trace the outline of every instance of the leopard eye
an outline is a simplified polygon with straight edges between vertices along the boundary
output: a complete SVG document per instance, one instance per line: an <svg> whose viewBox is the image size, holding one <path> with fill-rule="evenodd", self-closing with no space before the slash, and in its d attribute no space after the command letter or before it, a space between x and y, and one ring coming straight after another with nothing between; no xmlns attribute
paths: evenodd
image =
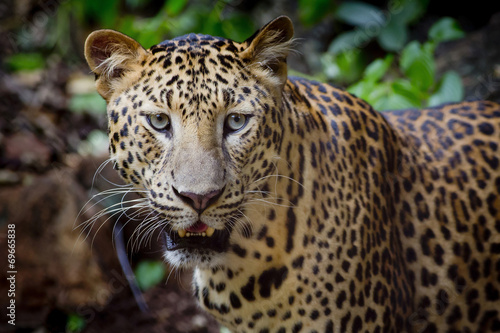
<svg viewBox="0 0 500 333"><path fill-rule="evenodd" d="M159 131L168 131L170 128L170 124L171 126L170 120L168 116L164 114L159 113L157 114L148 115L147 117L148 121L153 128Z"/></svg>
<svg viewBox="0 0 500 333"><path fill-rule="evenodd" d="M243 114L235 113L229 115L228 116L225 121L225 125L226 129L233 132L237 131L241 129L246 125L248 118L248 117Z"/></svg>

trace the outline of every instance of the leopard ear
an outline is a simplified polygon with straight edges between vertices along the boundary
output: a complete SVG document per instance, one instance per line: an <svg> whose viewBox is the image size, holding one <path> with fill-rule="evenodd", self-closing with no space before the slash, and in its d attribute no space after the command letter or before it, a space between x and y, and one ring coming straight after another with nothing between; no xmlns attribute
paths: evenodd
<svg viewBox="0 0 500 333"><path fill-rule="evenodd" d="M96 83L97 89L101 96L108 101L114 91L120 87L122 75L140 65L147 53L145 49L135 40L123 34L113 30L96 30L88 36L85 45L85 57L90 68L96 75Z"/></svg>
<svg viewBox="0 0 500 333"><path fill-rule="evenodd" d="M286 82L287 72L286 60L291 48L293 33L294 31L292 21L286 16L280 16L267 24L258 31L251 37L244 42L248 44L248 48L244 51L253 63L257 63L269 71L272 76L278 79L281 85Z"/></svg>

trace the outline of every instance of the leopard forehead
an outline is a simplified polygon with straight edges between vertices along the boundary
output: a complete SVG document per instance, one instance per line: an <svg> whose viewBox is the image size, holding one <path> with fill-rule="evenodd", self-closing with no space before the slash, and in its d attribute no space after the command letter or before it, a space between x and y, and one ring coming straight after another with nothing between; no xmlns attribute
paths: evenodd
<svg viewBox="0 0 500 333"><path fill-rule="evenodd" d="M142 60L139 79L129 88L136 93L131 96L143 95L136 101L139 103L144 100L173 110L180 106L188 106L198 109L203 104L210 107L218 107L213 103L220 99L227 105L234 99L234 92L229 85L230 80L233 86L237 87L239 82L236 78L228 74L228 70L237 65L240 71L244 66L236 53L234 43L226 40L207 39L197 35L191 35L185 39L164 42L150 48L148 57ZM217 57L215 47L219 48L221 53ZM215 68L223 68L226 70L215 70ZM191 116L185 113L183 117ZM173 106L174 100L178 102ZM233 50L228 52L227 48ZM225 46L223 50L221 44Z"/></svg>
<svg viewBox="0 0 500 333"><path fill-rule="evenodd" d="M115 119L120 107L122 114L125 100L131 109L148 113L161 112L175 113L183 123L192 122L203 123L202 120L211 120L210 125L220 113L224 114L229 111L236 112L258 112L257 104L277 103L277 98L271 99L272 87L265 79L265 75L260 67L250 63L250 59L241 53L248 47L248 43L239 43L222 38L196 34L190 34L152 46L148 51L148 56L141 61L135 80L129 83L124 92L116 97L108 109L111 120Z"/></svg>

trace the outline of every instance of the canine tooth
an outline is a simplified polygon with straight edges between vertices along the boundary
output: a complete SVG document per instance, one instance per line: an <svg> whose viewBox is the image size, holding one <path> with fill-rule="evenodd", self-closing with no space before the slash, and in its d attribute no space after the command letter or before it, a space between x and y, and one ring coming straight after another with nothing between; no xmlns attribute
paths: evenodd
<svg viewBox="0 0 500 333"><path fill-rule="evenodd" d="M210 237L214 234L215 230L214 228L210 227L209 226L206 230L206 236Z"/></svg>
<svg viewBox="0 0 500 333"><path fill-rule="evenodd" d="M179 229L178 231L178 235L182 238L186 236L186 230L182 229Z"/></svg>

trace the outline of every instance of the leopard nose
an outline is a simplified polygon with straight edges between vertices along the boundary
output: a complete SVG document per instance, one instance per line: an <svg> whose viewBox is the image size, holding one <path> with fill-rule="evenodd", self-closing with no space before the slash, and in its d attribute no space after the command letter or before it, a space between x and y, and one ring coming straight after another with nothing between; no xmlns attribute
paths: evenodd
<svg viewBox="0 0 500 333"><path fill-rule="evenodd" d="M182 201L190 206L194 209L201 214L204 210L218 199L221 195L224 189L224 188L208 192L204 194L199 194L191 192L178 191L173 187L174 192Z"/></svg>

